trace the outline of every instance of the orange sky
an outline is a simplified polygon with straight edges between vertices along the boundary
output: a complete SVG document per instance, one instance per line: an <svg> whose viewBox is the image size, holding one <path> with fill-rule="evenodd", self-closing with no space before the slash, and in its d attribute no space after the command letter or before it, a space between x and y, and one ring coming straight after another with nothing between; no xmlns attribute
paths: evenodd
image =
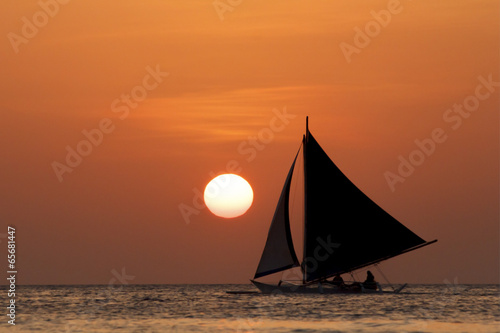
<svg viewBox="0 0 500 333"><path fill-rule="evenodd" d="M1 43L0 110L2 116L0 178L0 238L10 224L17 227L19 283L32 284L108 283L116 271L135 277L130 283L246 283L255 272L281 188L304 131L306 114L310 117L310 130L337 165L369 196L400 221L426 240L439 239L437 244L391 260L381 266L392 282L439 283L457 278L459 283L499 283L499 82L499 3L495 1L401 1L397 7L393 1L244 1L219 14L211 1L68 1L44 0L46 15L38 1L3 1L0 14ZM194 188L202 191L212 175L225 171L228 161L238 164L239 172L253 186L255 201L246 215L229 221L214 216L205 208L185 221L178 206L193 206ZM417 147L414 141L428 139L435 128L441 128L447 137L404 182L389 186L384 173L398 173L399 155L407 158ZM57 176L52 164L66 165L67 146L74 150L85 137L83 133L101 127L108 131L73 170ZM253 156L248 141L269 126L274 116L285 111L295 117ZM484 98L460 125L443 117L453 105L473 100L482 78L493 80L493 85L478 88ZM372 26L369 45L361 45L355 32ZM373 20L382 13L392 13L385 28ZM347 58L340 46L347 44L358 49ZM6 248L4 237L0 246Z"/></svg>

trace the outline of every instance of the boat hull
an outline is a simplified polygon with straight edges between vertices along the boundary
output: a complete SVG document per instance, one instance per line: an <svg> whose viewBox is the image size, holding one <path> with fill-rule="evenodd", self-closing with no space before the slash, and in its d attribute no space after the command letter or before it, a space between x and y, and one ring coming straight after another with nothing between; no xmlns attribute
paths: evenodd
<svg viewBox="0 0 500 333"><path fill-rule="evenodd" d="M277 294L290 293L313 294L353 294L368 293L373 294L384 293L380 287L380 285L378 290L374 290L366 289L361 287L357 288L341 288L328 284L322 284L320 283L312 285L298 285L287 283L279 285L269 284L259 282L252 280L250 281L264 294Z"/></svg>

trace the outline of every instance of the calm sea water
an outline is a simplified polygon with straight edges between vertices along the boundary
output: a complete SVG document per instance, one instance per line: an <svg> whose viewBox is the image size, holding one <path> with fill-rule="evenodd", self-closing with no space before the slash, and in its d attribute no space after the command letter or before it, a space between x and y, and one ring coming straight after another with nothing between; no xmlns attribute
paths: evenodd
<svg viewBox="0 0 500 333"><path fill-rule="evenodd" d="M108 332L112 331L135 332L500 332L499 285L450 285L413 285L396 295L377 295L371 294L349 295L265 295L259 294L237 295L227 294L226 290L256 290L252 285L124 285L119 287L97 286L20 286L17 291L16 326L8 325L5 309L0 331L19 332L37 331L46 332Z"/></svg>

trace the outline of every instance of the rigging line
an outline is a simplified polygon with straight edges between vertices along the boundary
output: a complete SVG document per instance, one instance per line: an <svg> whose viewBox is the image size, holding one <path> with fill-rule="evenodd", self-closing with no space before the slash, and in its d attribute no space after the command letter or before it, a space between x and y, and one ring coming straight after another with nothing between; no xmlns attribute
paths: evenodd
<svg viewBox="0 0 500 333"><path fill-rule="evenodd" d="M296 210L298 209L295 204L297 193L300 189L299 186L301 182L302 178L302 172L300 160L300 150L303 149L302 144L301 145L299 149L298 156L297 164L296 162L294 173L295 177L295 179L293 189L294 190L291 189L292 194L292 198L289 202L289 206L288 208L290 212L290 216L290 221L294 220ZM290 211L290 206L292 207ZM292 234L292 238L293 240L293 236Z"/></svg>
<svg viewBox="0 0 500 333"><path fill-rule="evenodd" d="M298 191L298 183L299 182L295 181L292 197L292 199L289 203L289 207L291 204L292 208L290 216L294 216L295 204L295 200L296 194ZM296 162L296 167L298 166ZM290 210L290 207L287 208ZM299 152L300 154L300 150L299 148ZM299 171L298 169L297 171Z"/></svg>
<svg viewBox="0 0 500 333"><path fill-rule="evenodd" d="M387 278L382 271L378 266L378 264L374 264L374 266L382 276L386 282L390 285L390 286L395 292L395 289L391 283Z"/></svg>

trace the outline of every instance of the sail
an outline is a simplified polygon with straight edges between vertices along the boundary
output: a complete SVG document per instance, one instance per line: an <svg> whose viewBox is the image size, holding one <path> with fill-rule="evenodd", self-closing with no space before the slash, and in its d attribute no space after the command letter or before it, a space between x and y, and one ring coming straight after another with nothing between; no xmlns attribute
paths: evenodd
<svg viewBox="0 0 500 333"><path fill-rule="evenodd" d="M400 254L426 242L400 223L371 200L349 180L331 160L308 130L304 146L305 192L304 259L302 265L304 273L304 282L320 279L347 272Z"/></svg>
<svg viewBox="0 0 500 333"><path fill-rule="evenodd" d="M293 246L290 228L289 215L289 198L290 186L293 172L298 153L297 153L288 174L270 227L265 247L256 272L254 278L260 277L288 269L293 267L300 266Z"/></svg>

